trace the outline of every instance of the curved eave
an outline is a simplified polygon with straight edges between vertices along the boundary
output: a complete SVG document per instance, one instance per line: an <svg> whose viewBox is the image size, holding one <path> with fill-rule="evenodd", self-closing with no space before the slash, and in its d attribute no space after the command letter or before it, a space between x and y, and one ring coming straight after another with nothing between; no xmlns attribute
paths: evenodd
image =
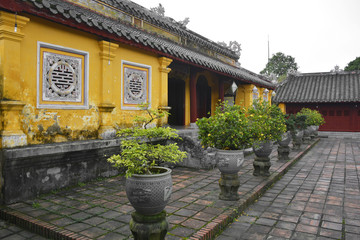
<svg viewBox="0 0 360 240"><path fill-rule="evenodd" d="M251 74L247 71L239 69L224 63L216 59L211 58L202 54L175 44L152 34L146 33L129 25L110 22L109 18L104 22L100 22L85 15L78 11L76 14L68 14L62 13L54 9L50 10L36 1L32 4L28 2L20 2L15 0L8 3L0 2L0 8L16 12L22 12L42 18L89 33L93 34L107 40L119 42L163 56L200 68L208 70L224 76L230 77L243 82L254 84L261 87L265 87L273 90L275 85ZM115 30L114 23L117 26Z"/></svg>

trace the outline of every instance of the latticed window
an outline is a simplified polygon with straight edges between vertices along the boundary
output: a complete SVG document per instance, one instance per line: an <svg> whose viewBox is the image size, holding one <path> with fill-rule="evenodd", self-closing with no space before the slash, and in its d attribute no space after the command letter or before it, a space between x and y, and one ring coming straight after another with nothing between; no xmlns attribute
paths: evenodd
<svg viewBox="0 0 360 240"><path fill-rule="evenodd" d="M126 61L122 61L123 78L122 97L122 109L136 109L138 104L145 103L150 103L151 70L151 66L135 63L128 62Z"/></svg>
<svg viewBox="0 0 360 240"><path fill-rule="evenodd" d="M83 109L88 107L88 79L87 75L88 53L80 51L43 43L39 43L38 46L38 97L38 108L57 108L61 109L72 108L72 109L77 108Z"/></svg>

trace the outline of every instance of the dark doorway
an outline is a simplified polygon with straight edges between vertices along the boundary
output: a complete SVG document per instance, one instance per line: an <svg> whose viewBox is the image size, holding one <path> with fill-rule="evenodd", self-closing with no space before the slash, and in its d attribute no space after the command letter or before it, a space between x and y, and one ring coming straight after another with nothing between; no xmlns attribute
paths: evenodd
<svg viewBox="0 0 360 240"><path fill-rule="evenodd" d="M196 89L197 103L197 117L200 118L205 117L209 117L211 114L211 88L208 84L206 78L202 76L201 75L197 81Z"/></svg>
<svg viewBox="0 0 360 240"><path fill-rule="evenodd" d="M182 80L177 79L173 79L171 78L168 82L168 104L171 108L169 117L168 118L168 122L170 125L179 126L183 126L185 123L185 82Z"/></svg>

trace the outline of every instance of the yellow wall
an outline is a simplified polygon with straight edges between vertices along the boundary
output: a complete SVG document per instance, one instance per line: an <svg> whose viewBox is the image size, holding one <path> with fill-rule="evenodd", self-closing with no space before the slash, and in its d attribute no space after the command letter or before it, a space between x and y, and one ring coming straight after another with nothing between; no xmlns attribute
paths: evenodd
<svg viewBox="0 0 360 240"><path fill-rule="evenodd" d="M151 90L151 103L153 108L157 108L160 104L161 99L165 94L167 97L167 73L165 79L161 71L166 72L166 66L161 69L161 62L158 56L122 44L112 46L112 51L113 57L111 63L112 76L107 76L102 69L103 63L100 54L101 50L99 42L104 39L99 39L92 35L72 29L62 25L45 21L39 18L31 16L26 16L31 19L22 30L24 37L21 41L20 46L20 84L21 94L16 94L16 99L25 103L20 119L21 121L21 129L27 136L27 144L33 144L98 138L98 130L102 122L101 120L102 116L99 112L99 105L104 104L114 105L111 115L113 125L123 126L128 125L132 122L132 117L140 112L136 110L121 110L121 60L124 60L141 64L152 66ZM37 45L38 41L46 43L88 52L89 54L89 109L81 110L47 109L37 109ZM102 79L106 77L106 81L111 81L111 84L103 84ZM167 104L167 100L163 100L162 105ZM107 92L110 96L104 96ZM162 86L159 85L162 80Z"/></svg>

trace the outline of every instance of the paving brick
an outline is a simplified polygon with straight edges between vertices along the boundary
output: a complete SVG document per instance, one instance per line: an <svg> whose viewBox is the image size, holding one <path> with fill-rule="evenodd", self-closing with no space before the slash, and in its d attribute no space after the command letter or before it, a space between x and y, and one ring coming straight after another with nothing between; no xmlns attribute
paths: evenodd
<svg viewBox="0 0 360 240"><path fill-rule="evenodd" d="M183 227L178 227L169 231L170 233L179 237L181 237L185 238L191 236L194 232L195 234L195 230L193 229L191 229Z"/></svg>
<svg viewBox="0 0 360 240"><path fill-rule="evenodd" d="M269 226L273 226L275 225L277 221L273 219L264 218L261 218L257 219L255 223L260 225Z"/></svg>
<svg viewBox="0 0 360 240"><path fill-rule="evenodd" d="M108 231L100 228L94 227L90 227L92 228L89 228L79 233L86 236L92 239L94 239L106 233Z"/></svg>
<svg viewBox="0 0 360 240"><path fill-rule="evenodd" d="M204 226L207 222L199 220L193 219L187 219L187 220L181 223L181 225L188 228L199 229Z"/></svg>
<svg viewBox="0 0 360 240"><path fill-rule="evenodd" d="M322 236L334 239L341 239L342 237L342 232L341 230L339 231L323 228L321 228L319 234L321 236Z"/></svg>
<svg viewBox="0 0 360 240"><path fill-rule="evenodd" d="M292 235L292 231L290 230L278 228L274 228L270 233L270 235L275 237L277 238L290 239L291 235ZM275 238L270 238L273 239Z"/></svg>
<svg viewBox="0 0 360 240"><path fill-rule="evenodd" d="M185 217L190 217L196 214L197 212L197 211L186 209L181 209L173 213L176 215L184 216Z"/></svg>
<svg viewBox="0 0 360 240"><path fill-rule="evenodd" d="M253 167L253 156L248 156L239 174L241 185L239 189L240 200L236 202L219 200L219 190L218 181L220 175L218 169L208 170L196 170L181 168L173 168L173 195L166 209L170 227L167 239L191 238L191 236L214 236L215 228L220 229L220 225L225 224L229 215L233 217L236 209L246 203L247 198L256 193L263 195L245 211L247 215L239 216L217 239L235 239L239 236L243 239L311 239L329 239L341 234L343 217L345 224L346 239L358 239L360 223L360 195L358 177L360 170L360 165L355 161L360 154L359 141L322 139L315 147L293 165L279 182L268 184L271 178L256 177L252 175ZM33 200L13 205L14 210L21 209L25 217L34 224L42 224L46 227L56 229L36 218L43 215L47 215L44 219L51 219L57 214L60 217L50 222L60 229L65 226L64 234L80 237L75 233L87 233L87 239L97 238L94 235L101 234L101 230L107 231L98 239L124 239L131 238L131 233L129 227L130 215L134 210L128 202L124 188L124 178L112 178L72 189L62 190L54 195L50 194L36 200L46 209L32 209ZM274 173L282 170L285 163L277 160L275 150L271 158L272 165L270 171ZM75 215L80 223L76 223L67 216ZM291 152L292 156L297 156L300 152ZM107 213L103 210L107 208L112 208ZM205 227L199 230L191 228L201 228L202 223ZM83 212L90 216L82 216ZM266 192L261 192L271 186Z"/></svg>
<svg viewBox="0 0 360 240"><path fill-rule="evenodd" d="M342 230L342 224L336 223L331 222L323 221L321 227L322 225L322 228L330 229L340 231Z"/></svg>
<svg viewBox="0 0 360 240"><path fill-rule="evenodd" d="M303 224L298 224L295 230L296 231L307 233L313 234L317 234L318 230L318 228L317 227Z"/></svg>

